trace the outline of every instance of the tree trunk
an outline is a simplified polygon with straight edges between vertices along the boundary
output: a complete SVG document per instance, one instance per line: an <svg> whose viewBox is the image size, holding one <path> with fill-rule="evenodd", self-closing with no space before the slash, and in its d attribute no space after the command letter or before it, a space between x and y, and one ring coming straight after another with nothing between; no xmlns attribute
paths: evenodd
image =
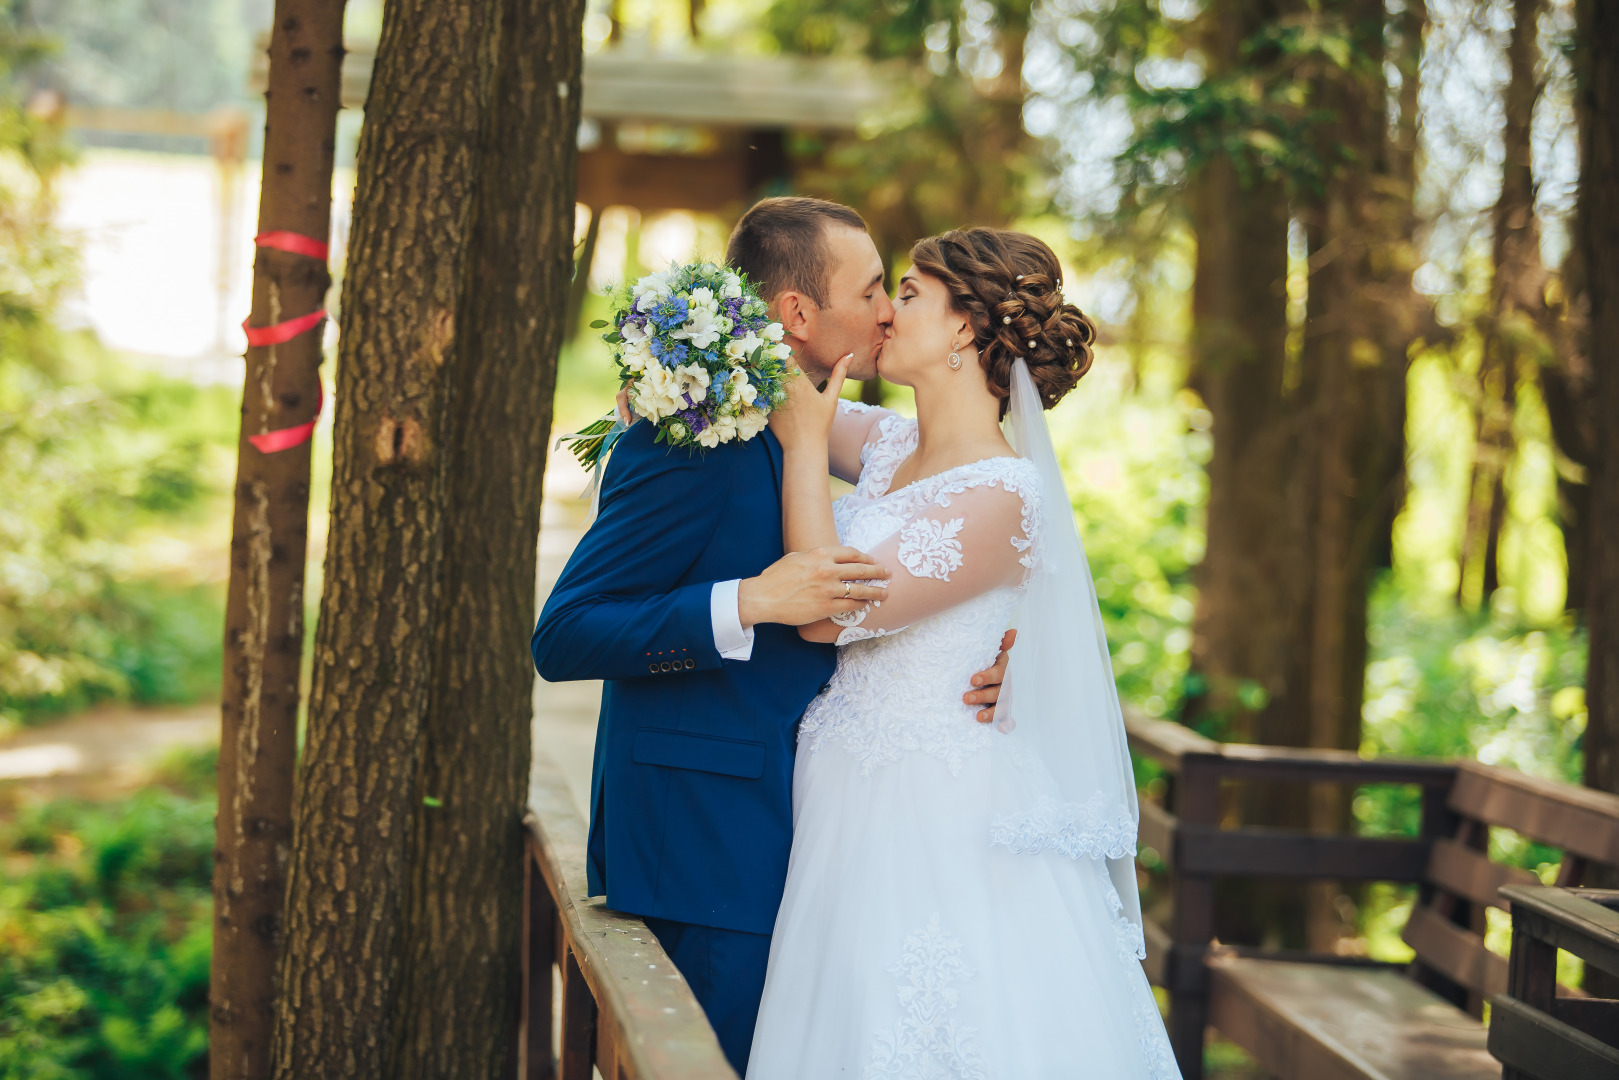
<svg viewBox="0 0 1619 1080"><path fill-rule="evenodd" d="M509 1053L515 1000L520 780L527 766L527 633L549 398L566 305L578 112L581 4L524 0L395 0L386 6L361 143L344 307L330 536L306 748L300 777L274 1058L279 1078L498 1074ZM413 1036L433 1007L429 1047Z"/></svg>
<svg viewBox="0 0 1619 1080"><path fill-rule="evenodd" d="M1580 38L1584 50L1581 179L1579 191L1581 231L1590 314L1589 356L1594 380L1594 461L1590 476L1591 509L1587 571L1587 618L1590 653L1585 696L1589 711L1584 743L1586 785L1605 791L1619 792L1619 541L1619 438L1619 318L1619 187L1613 179L1619 175L1619 8L1599 0L1582 0L1577 9ZM1619 991L1619 980L1603 979L1598 990L1611 995ZM1610 870L1593 884L1619 885Z"/></svg>
<svg viewBox="0 0 1619 1080"><path fill-rule="evenodd" d="M283 343L247 349L227 601L213 898L215 913L210 985L210 1074L213 1080L255 1080L269 1075L278 943L293 813L293 784L302 646L311 449L309 440L277 452L261 452L249 438L309 421L317 409L322 327L318 324ZM343 0L278 0L271 43L258 234L286 231L326 244L329 234L335 135L342 56ZM250 325L265 328L321 309L330 281L326 259L265 247L256 251Z"/></svg>
<svg viewBox="0 0 1619 1080"><path fill-rule="evenodd" d="M1537 96L1538 22L1546 0L1514 0L1514 24L1507 52L1509 79L1504 96L1503 144L1505 153L1501 189L1492 217L1492 258L1494 270L1491 310L1483 324L1484 347L1477 382L1475 454L1458 578L1458 601L1468 606L1487 605L1499 582L1499 544L1506 513L1505 475L1514 451L1513 424L1520 366L1520 343L1543 317L1546 276L1540 257L1539 224L1534 212L1531 125Z"/></svg>
<svg viewBox="0 0 1619 1080"><path fill-rule="evenodd" d="M1245 183L1235 164L1222 157L1207 164L1189 194L1196 241L1190 383L1213 415L1205 555L1198 568L1191 685L1182 719L1221 739L1290 742L1284 715L1295 703L1291 659L1304 635L1301 606L1308 580L1298 519L1289 512L1300 498L1297 447L1301 435L1287 355L1288 198L1280 181L1251 175ZM1302 933L1297 891L1256 882L1222 882L1216 893L1216 929L1223 941L1258 942L1273 934L1291 942ZM1257 60L1242 53L1244 42L1280 13L1276 4L1223 0L1210 12L1204 51L1220 75ZM1246 793L1243 815L1245 822L1298 825L1306 813L1297 785L1254 785Z"/></svg>
<svg viewBox="0 0 1619 1080"><path fill-rule="evenodd" d="M533 662L527 645L533 626L542 487L558 354L568 329L563 319L572 266L584 0L504 0L495 94L486 118L467 288L460 304L461 353L454 379L454 413L443 443L449 477L432 680L425 718L420 792L436 802L415 801L404 915L404 970L394 1021L395 1058L385 1074L392 1080L505 1077L518 1022L524 814L531 760Z"/></svg>
<svg viewBox="0 0 1619 1080"><path fill-rule="evenodd" d="M1367 607L1373 575L1390 543L1388 534L1402 497L1407 357L1414 305L1409 276L1415 265L1409 246L1413 177L1399 174L1414 158L1390 145L1384 80L1385 38L1381 0L1350 0L1338 9L1353 39L1354 67L1331 70L1320 83L1322 103L1335 114L1330 137L1346 156L1307 213L1312 263L1301 396L1310 419L1302 458L1313 479L1308 487L1311 566L1307 673L1302 703L1307 720L1303 746L1353 749L1359 746L1365 674ZM1330 951L1341 933L1334 885L1324 883L1310 890L1308 939L1311 948ZM1322 784L1310 792L1309 826L1315 831L1340 832L1350 827L1350 791ZM1421 23L1404 31L1400 48L1416 56Z"/></svg>
<svg viewBox="0 0 1619 1080"><path fill-rule="evenodd" d="M601 218L604 207L588 207L590 217L586 233L574 263L568 296L568 307L565 331L568 341L574 338L584 329L582 317L583 309L589 293L589 278L599 239Z"/></svg>

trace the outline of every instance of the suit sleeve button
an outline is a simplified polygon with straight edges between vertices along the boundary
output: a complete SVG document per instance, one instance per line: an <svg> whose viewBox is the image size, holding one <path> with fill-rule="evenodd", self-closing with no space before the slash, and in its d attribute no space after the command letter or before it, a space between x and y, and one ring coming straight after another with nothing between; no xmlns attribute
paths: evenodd
<svg viewBox="0 0 1619 1080"><path fill-rule="evenodd" d="M689 658L685 660L683 665L686 670L691 670L695 668L695 661Z"/></svg>
<svg viewBox="0 0 1619 1080"><path fill-rule="evenodd" d="M660 664L660 671L667 672L671 670L671 663L666 661Z"/></svg>
<svg viewBox="0 0 1619 1080"><path fill-rule="evenodd" d="M648 669L649 673L657 673L658 669L658 666L655 662L648 665Z"/></svg>

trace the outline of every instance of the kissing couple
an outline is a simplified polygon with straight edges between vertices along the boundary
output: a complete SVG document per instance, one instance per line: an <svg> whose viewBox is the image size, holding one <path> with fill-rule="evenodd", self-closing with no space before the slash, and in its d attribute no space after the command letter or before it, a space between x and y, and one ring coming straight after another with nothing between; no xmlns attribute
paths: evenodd
<svg viewBox="0 0 1619 1080"><path fill-rule="evenodd" d="M538 673L547 680L605 679L590 795L588 888L611 908L643 917L692 988L732 1065L750 1080L828 1080L833 1077L1163 1080L1180 1077L1140 961L1144 946L1134 863L1138 816L1132 773L1095 591L1044 416L1091 366L1094 324L1063 297L1060 266L1049 246L1025 233L969 227L919 241L893 298L884 292L885 266L858 213L835 203L791 196L760 201L735 226L726 261L757 286L801 372L762 434L698 453L657 443L652 423L632 423L605 466L598 514L547 600L531 642ZM839 398L844 379L878 376L915 390L916 419ZM828 475L856 485L834 502Z"/></svg>

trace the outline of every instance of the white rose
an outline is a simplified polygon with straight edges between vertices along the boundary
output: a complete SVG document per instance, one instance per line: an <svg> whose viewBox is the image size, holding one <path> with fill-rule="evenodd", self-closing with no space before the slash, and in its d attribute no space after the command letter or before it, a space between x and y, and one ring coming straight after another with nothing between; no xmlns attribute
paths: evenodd
<svg viewBox="0 0 1619 1080"><path fill-rule="evenodd" d="M688 297L688 306L694 309L700 307L710 311L716 310L718 305L712 290L706 287L693 288Z"/></svg>

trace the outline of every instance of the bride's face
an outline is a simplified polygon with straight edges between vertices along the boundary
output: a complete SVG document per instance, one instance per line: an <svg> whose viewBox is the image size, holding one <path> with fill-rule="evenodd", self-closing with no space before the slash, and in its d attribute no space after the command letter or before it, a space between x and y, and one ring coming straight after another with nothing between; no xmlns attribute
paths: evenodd
<svg viewBox="0 0 1619 1080"><path fill-rule="evenodd" d="M893 304L895 313L878 360L878 373L882 378L899 385L916 386L918 382L953 374L946 360L952 351L959 351L963 365L976 364L976 355L971 348L972 335L966 316L952 309L947 289L940 280L911 268L901 280Z"/></svg>

